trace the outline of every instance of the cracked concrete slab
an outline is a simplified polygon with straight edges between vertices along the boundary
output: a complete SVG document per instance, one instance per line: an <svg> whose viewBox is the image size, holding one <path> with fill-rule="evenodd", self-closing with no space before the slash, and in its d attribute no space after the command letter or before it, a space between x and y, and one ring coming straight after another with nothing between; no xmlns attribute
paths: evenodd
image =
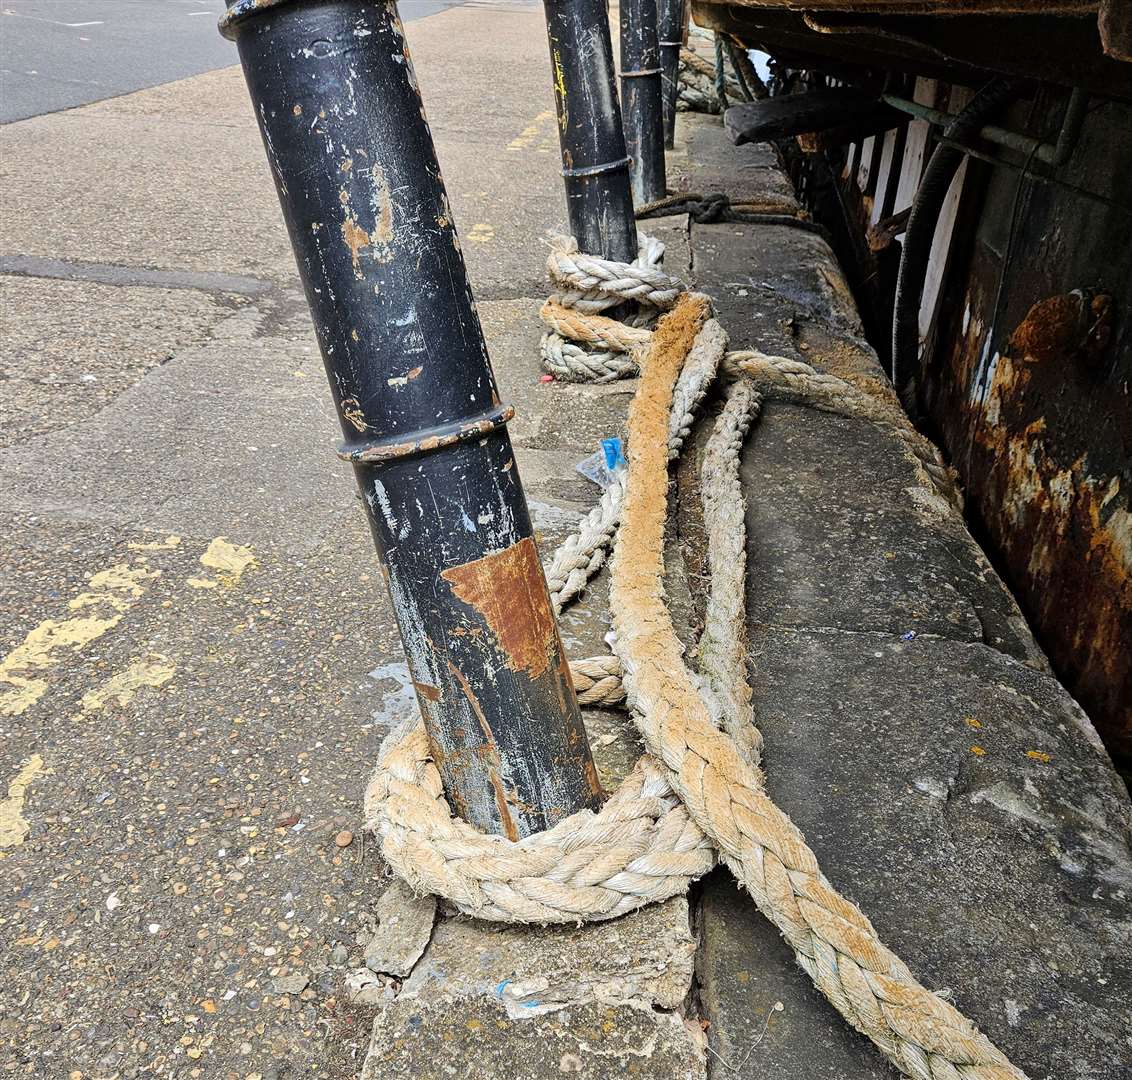
<svg viewBox="0 0 1132 1080"><path fill-rule="evenodd" d="M293 325L261 335L262 314L247 307L214 325L209 341L188 346L116 398L63 441L45 435L0 451L0 463L7 480L0 504L6 511L91 516L136 529L210 535L233 533L247 543L281 540L296 550L313 551L337 525L336 518L353 507L356 497L348 470L333 455L340 438L312 334Z"/></svg>
<svg viewBox="0 0 1132 1080"><path fill-rule="evenodd" d="M767 629L751 641L755 707L764 736L768 791L805 833L829 879L863 908L885 940L930 988L948 988L952 999L1034 1080L1103 1080L1115 1057L1129 1051L1124 1005L1132 994L1132 976L1123 960L1132 944L1132 854L1128 851L1128 799L1088 720L1055 679L981 644L922 639L906 643L890 633ZM699 984L715 1047L730 1062L751 1053L739 1075L748 1078L888 1078L896 1075L813 988L774 929L723 875L704 884ZM752 1043L775 1001L783 1002L756 1047ZM709 1076L734 1075L713 1064Z"/></svg>
<svg viewBox="0 0 1132 1080"><path fill-rule="evenodd" d="M148 375L98 406L63 441L44 434L0 450L0 466L6 477L0 508L13 512L45 512L82 517L96 515L132 528L214 535L231 531L252 544L268 539L308 553L341 528L341 518L358 502L350 471L333 453L341 440L311 327L297 297L277 294L275 302L226 310L197 292L160 293L167 348L159 335L138 352L138 363L155 362ZM626 392L589 402L582 387L539 382L537 298L479 303L503 397L517 406L512 428L521 473L541 521L568 524L562 513L588 511L599 489L572 467L599 447L601 438L622 432ZM106 301L139 305L139 314L152 311L154 289L124 290L102 285L8 279L9 288L34 302L113 293ZM88 319L91 365L105 352L107 335ZM34 317L18 332L37 342ZM191 313L179 344L181 309ZM547 534L561 539L562 528Z"/></svg>
<svg viewBox="0 0 1132 1080"><path fill-rule="evenodd" d="M4 420L0 430L0 447L91 420L122 393L181 351L207 342L219 324L230 317L239 298L159 288L115 287L105 284L5 275L0 266L0 329L5 345L0 363Z"/></svg>
<svg viewBox="0 0 1132 1080"><path fill-rule="evenodd" d="M690 989L695 942L690 929L687 899L680 896L615 920L576 927L507 926L462 919L446 919L438 925L425 954L402 987L403 1000L413 997L452 1000L475 998L499 1001L513 1018L523 1018L593 1000L605 1004L627 1004L645 1008L678 1010Z"/></svg>
<svg viewBox="0 0 1132 1080"><path fill-rule="evenodd" d="M691 988L695 943L689 927L687 901L682 896L605 923L570 928L508 927L451 918L439 923L427 950L395 1000L377 1013L362 1078L396 1075L431 1077L463 1076L539 1078L574 1074L602 1079L625 1076L701 1079L704 1071L703 1050L678 1011Z"/></svg>
<svg viewBox="0 0 1132 1080"><path fill-rule="evenodd" d="M404 882L394 880L382 894L374 908L379 927L365 948L365 964L371 971L403 978L409 975L429 944L436 916L437 902L434 896L416 897Z"/></svg>
<svg viewBox="0 0 1132 1080"><path fill-rule="evenodd" d="M377 1025L359 1080L381 1080L394 1075L412 1076L416 1080L515 1080L561 1080L566 1076L582 1080L619 1080L623 1077L654 1077L669 1080L702 1080L703 1055L683 1020L677 1014L590 1002L521 1021L509 1020L501 1006L484 1006L478 1002L460 1001L453 1004L406 1003L386 1008L380 1029Z"/></svg>
<svg viewBox="0 0 1132 1080"><path fill-rule="evenodd" d="M131 267L80 260L69 260L27 255L0 255L0 274L37 278L92 282L122 286L150 286L161 288L191 289L216 294L235 294L239 296L257 296L274 291L274 285L266 280L235 274L185 270L155 270L142 267Z"/></svg>
<svg viewBox="0 0 1132 1080"><path fill-rule="evenodd" d="M748 500L748 613L754 621L774 626L876 630L913 637L925 634L986 643L1044 668L1044 661L1015 602L957 516L921 513L915 469L895 437L867 421L774 402L768 405L745 450L741 473Z"/></svg>

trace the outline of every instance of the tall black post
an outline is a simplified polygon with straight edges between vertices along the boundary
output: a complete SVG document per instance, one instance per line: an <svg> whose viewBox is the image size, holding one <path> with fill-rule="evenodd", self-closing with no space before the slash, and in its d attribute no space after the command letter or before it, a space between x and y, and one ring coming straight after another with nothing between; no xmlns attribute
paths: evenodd
<svg viewBox="0 0 1132 1080"><path fill-rule="evenodd" d="M221 20L222 32L236 40L346 440L340 455L355 467L435 760L456 813L480 829L517 838L545 828L577 809L598 805L600 792L533 538L532 528L505 424L513 412L500 401L395 3L369 0L238 0Z"/></svg>
<svg viewBox="0 0 1132 1080"><path fill-rule="evenodd" d="M620 0L621 95L624 114L626 141L631 161L630 171L633 197L638 207L666 196L666 185L662 107L662 81L657 27L658 17L657 0Z"/></svg>
<svg viewBox="0 0 1132 1080"><path fill-rule="evenodd" d="M676 119L676 107L679 91L679 56L682 45L685 25L685 0L658 0L658 41L662 74L662 104L664 147L673 149Z"/></svg>
<svg viewBox="0 0 1132 1080"><path fill-rule="evenodd" d="M609 259L629 262L637 255L637 238L629 176L629 163L617 96L606 0L544 0L549 42L570 230L582 251Z"/></svg>

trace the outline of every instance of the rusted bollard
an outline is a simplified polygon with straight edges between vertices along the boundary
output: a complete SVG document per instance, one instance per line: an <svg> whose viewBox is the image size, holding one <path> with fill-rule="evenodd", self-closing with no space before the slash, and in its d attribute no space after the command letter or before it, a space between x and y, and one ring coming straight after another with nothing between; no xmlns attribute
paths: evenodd
<svg viewBox="0 0 1132 1080"><path fill-rule="evenodd" d="M621 95L627 148L631 159L630 172L633 200L638 207L666 196L666 180L662 107L662 73L658 40L658 19L657 0L620 0Z"/></svg>
<svg viewBox="0 0 1132 1080"><path fill-rule="evenodd" d="M637 238L629 176L629 159L615 87L611 40L605 0L544 0L570 229L581 250L610 259L630 261L637 255Z"/></svg>
<svg viewBox="0 0 1132 1080"><path fill-rule="evenodd" d="M455 812L482 830L518 838L548 827L573 811L599 804L600 790L546 588L507 429L512 410L500 401L395 3L369 0L238 0L221 19L221 31L236 41L310 308L346 443L339 454L354 465L433 753Z"/></svg>
<svg viewBox="0 0 1132 1080"><path fill-rule="evenodd" d="M679 91L679 56L685 29L686 13L684 0L658 0L658 38L662 83L662 111L665 148L673 149L676 118L676 107Z"/></svg>

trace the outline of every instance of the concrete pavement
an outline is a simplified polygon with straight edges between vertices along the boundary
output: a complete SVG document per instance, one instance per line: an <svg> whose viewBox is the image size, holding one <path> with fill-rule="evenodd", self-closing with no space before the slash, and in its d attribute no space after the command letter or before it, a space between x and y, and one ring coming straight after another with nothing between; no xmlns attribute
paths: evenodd
<svg viewBox="0 0 1132 1080"><path fill-rule="evenodd" d="M241 72L230 68L0 128L4 444L2 655L10 660L0 691L13 695L0 719L0 838L0 933L10 975L0 985L0 1060L8 1076L355 1076L369 1041L371 1009L351 1007L342 988L373 928L372 904L383 884L381 863L358 829L361 792L383 730L406 699L406 677L389 607L349 472L332 455L339 436ZM535 353L544 230L563 216L541 13L534 5L481 4L410 23L408 30L469 264L506 393L529 402L538 382ZM556 420L530 408L514 430L535 515L549 541L562 534L592 499L591 485L571 471L595 435L584 424L560 438ZM453 40L478 62L453 67ZM564 635L579 650L577 619Z"/></svg>
<svg viewBox="0 0 1132 1080"><path fill-rule="evenodd" d="M353 1002L348 975L362 968L387 875L358 825L362 790L382 735L412 701L390 610L350 476L331 454L338 432L241 74L228 68L0 129L0 264L5 342L0 689L0 941L10 961L0 988L0 1063L11 1076L269 1078L380 1076L802 1078L892 1075L876 1054L817 997L767 924L724 877L711 878L689 897L604 925L564 931L509 931L441 917L423 957L405 980L376 980ZM1099 1080L1122 1051L1129 868L1123 799L1086 719L1049 674L1013 603L959 521L917 501L900 452L872 427L777 403L744 454L751 570L752 663L772 794L802 823L825 865L933 986L947 987L1033 1076ZM622 424L631 386L541 385L536 352L546 229L564 221L541 10L531 4L471 3L409 25L408 34L502 393L518 407L510 429L545 553L596 496L573 465ZM682 219L649 223L670 244L666 265L712 293L735 342L814 360L866 381L879 376L836 265L809 233L757 225L693 226ZM792 196L768 150L725 147L715 124L691 120L670 160L675 184L782 200ZM693 642L703 600L703 546L696 529L695 442L683 466L668 588L684 637ZM586 714L603 784L613 785L638 752L618 713ZM562 626L571 657L601 652L607 595L602 579Z"/></svg>

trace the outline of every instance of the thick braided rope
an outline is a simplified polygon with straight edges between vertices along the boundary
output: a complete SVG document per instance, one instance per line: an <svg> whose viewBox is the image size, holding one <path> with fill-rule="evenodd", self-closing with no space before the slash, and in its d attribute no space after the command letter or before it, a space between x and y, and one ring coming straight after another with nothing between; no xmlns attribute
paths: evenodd
<svg viewBox="0 0 1132 1080"><path fill-rule="evenodd" d="M812 220L794 204L780 200L734 201L724 192L712 192L705 195L693 193L671 193L662 198L642 205L635 210L635 217L639 221L664 215L686 213L695 223L734 222L757 223L795 228L829 238L828 230Z"/></svg>
<svg viewBox="0 0 1132 1080"><path fill-rule="evenodd" d="M540 314L548 328L539 345L544 369L561 381L586 382L607 382L637 374L636 348L648 344L647 330L658 311L672 303L682 290L682 284L659 269L665 247L658 239L638 233L638 255L632 263L609 262L580 253L572 237L553 236L546 268L557 290L547 301ZM639 305L637 312L618 320L600 319L601 312L628 302ZM593 322L580 321L577 316L593 316Z"/></svg>
<svg viewBox="0 0 1132 1080"><path fill-rule="evenodd" d="M603 564L620 519L620 509L624 491L624 472L617 471L596 505L582 521L576 531L559 546L545 570L549 590L556 616L573 599L582 593L586 584ZM709 319L694 343L674 389L674 403L669 422L667 445L670 459L677 458L691 428L695 414L715 379L726 352L728 337L718 321Z"/></svg>
<svg viewBox="0 0 1132 1080"><path fill-rule="evenodd" d="M663 546L667 496L667 459L662 437L678 369L706 312L703 301L688 296L658 326L629 415L629 478L613 564L611 595L615 651L622 663L629 702L647 749L667 767L670 781L698 825L716 842L719 855L794 949L798 962L851 1025L871 1039L888 1059L915 1080L1016 1080L1024 1075L959 1011L918 983L900 959L883 945L868 919L827 882L798 828L766 795L758 771L744 758L734 741L717 727L686 666L663 597Z"/></svg>
<svg viewBox="0 0 1132 1080"><path fill-rule="evenodd" d="M624 494L624 470L617 470L612 475L610 484L604 489L598 502L582 520L577 530L563 542L555 552L544 572L556 617L565 605L583 592L588 581L603 565L620 517L620 509Z"/></svg>
<svg viewBox="0 0 1132 1080"><path fill-rule="evenodd" d="M720 108L715 86L715 70L713 65L702 59L688 48L681 48L678 69L679 84L678 107L690 111L719 114ZM731 96L738 99L742 96L738 82L728 76L726 87Z"/></svg>
<svg viewBox="0 0 1132 1080"><path fill-rule="evenodd" d="M761 735L755 726L746 666L745 570L746 566L744 495L739 478L740 451L748 431L761 407L761 397L751 381L741 377L727 386L725 404L708 441L701 470L701 492L711 581L705 616L705 626L696 651L699 668L704 677L699 689L712 697L723 725L752 763L757 764L761 750ZM580 705L622 706L625 698L620 661L612 654L568 662ZM678 416L688 407L680 403L694 354L706 335L714 336L717 323L710 319L701 331L677 382L669 424L670 457L678 454L692 417L688 411L677 435L674 431ZM557 606L566 604L552 588L552 600ZM620 471L619 491L624 492L624 470ZM725 339L716 347L725 349Z"/></svg>
<svg viewBox="0 0 1132 1080"><path fill-rule="evenodd" d="M956 509L963 511L962 497L955 471L945 463L937 447L914 428L896 399L868 392L829 373L820 372L804 362L767 354L757 350L743 350L727 353L723 370L730 375L743 374L754 380L764 392L780 400L791 401L843 415L860 417L889 428L898 437L926 483ZM651 342L651 331L629 327L625 337L628 352L604 354L617 360L599 369L602 375L592 381L605 382L638 374L637 357ZM618 332L607 327L616 320L575 313L560 322L565 334L580 341L615 342ZM568 355L560 352L551 362L544 347L544 366L563 381L590 381L594 363L584 358L584 349Z"/></svg>
<svg viewBox="0 0 1132 1080"><path fill-rule="evenodd" d="M701 471L701 486L712 583L704 632L698 646L699 668L706 674L716 673L708 683L719 698L732 686L749 701L745 665L734 658L744 656L747 623L737 614L743 603L746 557L742 486L728 460L741 446L749 422L743 429L719 427L708 441ZM899 437L917 467L921 487L944 497L961 512L962 500L954 471L945 464L937 448L910 426L896 403L874 396L835 376L818 371L803 362L750 350L726 352L721 370L734 381L731 388L747 386L752 419L758 415L763 394L841 415L860 417L887 428ZM592 703L619 704L625 701L620 665L615 658L591 658L583 663L603 662L602 692ZM690 412L685 406L685 384L691 355L676 384L672 417L683 412L682 436L686 436L702 393ZM624 488L623 474L618 487L618 505L603 526L600 543L611 543L616 530ZM605 561L605 549L590 570L580 571L565 593L572 600ZM755 729L752 717L730 734L741 740ZM581 542L575 533L556 554L557 558ZM670 422L670 457L679 455L679 445L671 441L674 422ZM712 604L737 609L713 613ZM739 410L740 404L729 399L728 408ZM740 709L733 696L729 706ZM552 600L557 582L551 581ZM730 628L721 633L715 627Z"/></svg>
<svg viewBox="0 0 1132 1080"><path fill-rule="evenodd" d="M704 528L707 538L707 554L711 584L705 610L704 629L695 651L701 676L701 697L706 690L720 711L722 728L734 741L746 760L756 768L761 758L762 737L756 725L747 670L746 575L746 502L739 474L740 452L749 430L761 411L762 397L749 379L741 378L730 384L722 411L707 442L700 472ZM607 672L607 693L613 695L612 679L618 672Z"/></svg>
<svg viewBox="0 0 1132 1080"><path fill-rule="evenodd" d="M660 334L630 419L630 479L614 577L615 628L633 702L649 711L636 719L648 746L658 749L684 805L709 828L729 864L794 947L801 964L840 1011L908 1074L923 1080L1018 1080L1022 1076L952 1007L918 985L899 960L880 944L867 918L830 888L796 827L766 799L757 770L718 727L719 717L697 693L697 678L686 670L661 595L663 520L651 520L666 501L666 464L656 420L670 402L675 364L704 306L674 335ZM381 833L387 860L416 889L444 894L470 915L508 921L556 922L615 917L651 899L678 894L682 886L668 871L676 863L701 874L711 863L702 836L673 803L664 777L647 755L599 814L578 813L549 831L518 842L484 836L450 815L420 722L415 717L385 742L366 800L370 824ZM736 426L727 427L727 407L712 441L737 464ZM732 395L736 412L750 416L754 409Z"/></svg>
<svg viewBox="0 0 1132 1080"><path fill-rule="evenodd" d="M625 699L625 692L623 688L619 661L611 653L607 655L569 661L570 673L579 704L588 707L621 705Z"/></svg>
<svg viewBox="0 0 1132 1080"><path fill-rule="evenodd" d="M659 261L657 241L644 240L642 251L634 263L623 263L581 253L572 237L559 236L552 238L547 267L550 278L561 289L572 290L584 296L592 294L608 298L615 304L628 299L664 310L671 307L684 290L680 282L648 261L654 257ZM577 300L566 305L583 310ZM659 254L663 255L663 246L659 245Z"/></svg>
<svg viewBox="0 0 1132 1080"><path fill-rule="evenodd" d="M636 375L638 369L636 360L628 353L609 350L589 349L568 340L556 332L547 331L539 342L543 369L561 382L607 383Z"/></svg>
<svg viewBox="0 0 1132 1080"><path fill-rule="evenodd" d="M646 328L631 327L618 320L595 314L585 313L562 304L557 295L546 301L540 311L540 316L551 332L575 342L581 342L607 351L630 353L639 347L646 347L651 339L651 331Z"/></svg>
<svg viewBox="0 0 1132 1080"><path fill-rule="evenodd" d="M423 724L415 712L384 740L364 801L367 828L380 835L385 862L416 892L443 896L465 914L492 921L546 924L604 920L686 892L691 881L710 870L715 862L713 849L672 791L663 769L646 754L597 814L587 810L571 815L549 830L516 841L481 833L454 815L444 797L440 775L432 759Z"/></svg>
<svg viewBox="0 0 1132 1080"><path fill-rule="evenodd" d="M927 486L932 487L961 513L963 506L957 475L944 461L937 447L915 429L900 406L894 394L884 395L868 392L831 374L820 372L803 362L766 354L755 349L730 352L725 359L725 370L729 375L742 374L754 380L763 390L782 400L789 400L826 411L863 418L887 428L897 436L923 474L919 479Z"/></svg>
<svg viewBox="0 0 1132 1080"><path fill-rule="evenodd" d="M675 376L709 312L705 297L687 297L662 322L650 346L643 380L630 411L630 467L613 575L614 646L626 674L624 681L643 739L664 766L683 806L673 806L647 754L600 814L578 813L547 832L515 843L481 835L450 816L419 720L387 739L367 796L367 816L383 838L383 849L392 866L417 889L441 892L470 914L516 921L556 922L576 918L608 918L638 906L646 890L654 900L680 891L669 872L678 858L704 867L704 840L692 821L712 837L725 861L794 948L800 963L840 1012L908 1075L921 1080L1018 1080L1024 1076L956 1010L918 984L898 958L883 946L865 915L831 888L795 825L766 798L755 762L757 741L744 748L731 732L741 728L750 698L720 699L711 672L743 663L736 647L703 649L704 679L687 670L662 597L662 549L667 490L665 431L672 429ZM737 486L738 445L722 418L713 438L721 462L731 456ZM726 407L749 421L758 404L733 391ZM634 832L652 839L647 852L626 846ZM719 546L711 564L721 572L728 550ZM705 522L721 520L705 499ZM736 529L743 547L741 513Z"/></svg>

